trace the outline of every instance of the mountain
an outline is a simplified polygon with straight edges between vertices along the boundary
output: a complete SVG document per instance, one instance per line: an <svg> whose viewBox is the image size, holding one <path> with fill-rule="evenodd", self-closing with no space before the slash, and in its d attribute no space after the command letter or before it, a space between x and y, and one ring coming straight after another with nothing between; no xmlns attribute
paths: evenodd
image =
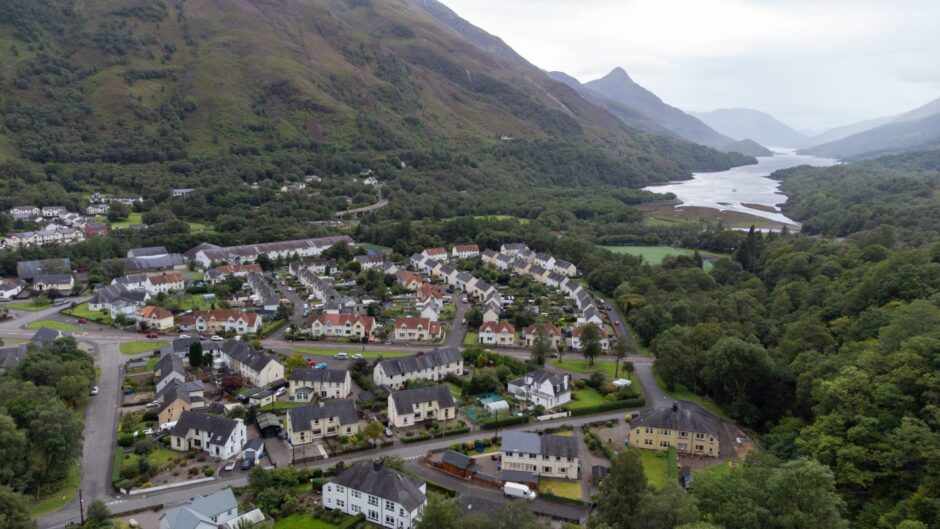
<svg viewBox="0 0 940 529"><path fill-rule="evenodd" d="M720 148L721 152L735 152L749 156L772 156L773 152L765 147L750 139L744 139L731 143Z"/></svg>
<svg viewBox="0 0 940 529"><path fill-rule="evenodd" d="M392 179L403 163L423 183L443 189L541 184L578 185L599 183L630 185L687 177L692 170L714 170L749 162L747 158L632 130L610 112L541 72L495 37L467 23L435 1L420 0L191 0L182 3L155 0L51 0L44 2L0 1L0 155L33 164L65 164L76 188L101 184L138 189L157 198L171 187L214 181L236 182L317 172L348 175L370 165Z"/></svg>
<svg viewBox="0 0 940 529"><path fill-rule="evenodd" d="M902 114L868 120L831 129L813 137L804 142L802 146L806 148L837 141L887 124L908 121L914 121L925 118L940 112L940 97L922 106Z"/></svg>
<svg viewBox="0 0 940 529"><path fill-rule="evenodd" d="M696 118L680 110L665 103L656 95L633 81L625 70L618 67L602 78L583 84L588 90L631 109L637 112L678 136L687 140L717 148L730 143L734 140L715 131Z"/></svg>
<svg viewBox="0 0 940 529"><path fill-rule="evenodd" d="M791 147L795 148L801 146L807 139L805 135L782 123L769 114L757 110L738 108L720 109L709 112L692 112L693 115L718 132L736 139L741 140L749 138L760 144L778 147Z"/></svg>
<svg viewBox="0 0 940 529"><path fill-rule="evenodd" d="M940 148L940 114L935 114L928 117L911 121L896 121L835 141L800 151L809 154L846 160L865 159L886 155Z"/></svg>

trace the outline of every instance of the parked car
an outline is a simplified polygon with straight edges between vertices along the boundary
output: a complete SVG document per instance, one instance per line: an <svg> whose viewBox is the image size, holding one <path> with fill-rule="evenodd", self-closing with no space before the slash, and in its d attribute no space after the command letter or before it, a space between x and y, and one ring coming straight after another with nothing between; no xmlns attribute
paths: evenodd
<svg viewBox="0 0 940 529"><path fill-rule="evenodd" d="M326 369L328 368L328 364L324 362L319 362L321 363L317 363L314 367L316 369Z"/></svg>
<svg viewBox="0 0 940 529"><path fill-rule="evenodd" d="M187 339L192 337L191 336L187 334L181 334L180 333L179 338L183 339Z"/></svg>
<svg viewBox="0 0 940 529"><path fill-rule="evenodd" d="M537 494L526 486L522 484L510 482L505 482L503 489L504 495L507 497L524 498L532 500L536 499Z"/></svg>
<svg viewBox="0 0 940 529"><path fill-rule="evenodd" d="M87 319L83 318L79 318L78 321L79 324L85 324L87 323Z"/></svg>
<svg viewBox="0 0 940 529"><path fill-rule="evenodd" d="M282 395L287 391L287 387L282 387L278 389L277 389L274 394L276 398Z"/></svg>
<svg viewBox="0 0 940 529"><path fill-rule="evenodd" d="M158 408L160 405L160 403L156 401L153 401L146 404L145 408Z"/></svg>
<svg viewBox="0 0 940 529"><path fill-rule="evenodd" d="M151 333L147 333L146 336L149 339L155 339L159 337L158 333L154 332L149 332Z"/></svg>
<svg viewBox="0 0 940 529"><path fill-rule="evenodd" d="M339 352L334 355L334 359L344 360L348 359L348 353L344 352Z"/></svg>
<svg viewBox="0 0 940 529"><path fill-rule="evenodd" d="M232 461L228 463L223 467L223 470L228 471L232 471L235 469L236 465L236 461Z"/></svg>
<svg viewBox="0 0 940 529"><path fill-rule="evenodd" d="M249 470L254 466L255 462L254 458L243 458L242 461L241 466L241 470Z"/></svg>
<svg viewBox="0 0 940 529"><path fill-rule="evenodd" d="M97 395L99 392L99 388L98 386L94 386L90 391L90 395L95 396L93 395Z"/></svg>
<svg viewBox="0 0 940 529"><path fill-rule="evenodd" d="M389 438L393 437L393 432L391 428L387 427L384 432L384 435Z"/></svg>
<svg viewBox="0 0 940 529"><path fill-rule="evenodd" d="M220 342L224 340L221 336L215 335L214 335L211 337L211 341L218 342Z"/></svg>
<svg viewBox="0 0 940 529"><path fill-rule="evenodd" d="M363 356L361 354L357 353L352 356L353 361L354 360L358 360L363 358Z"/></svg>

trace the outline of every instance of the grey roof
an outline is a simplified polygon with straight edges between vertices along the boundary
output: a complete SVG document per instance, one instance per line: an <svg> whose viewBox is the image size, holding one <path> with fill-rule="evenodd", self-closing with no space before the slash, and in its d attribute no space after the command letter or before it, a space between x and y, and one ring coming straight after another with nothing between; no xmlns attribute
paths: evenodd
<svg viewBox="0 0 940 529"><path fill-rule="evenodd" d="M341 424L352 424L358 422L358 414L354 400L345 399L343 400L334 400L326 402L322 401L315 405L292 408L287 411L292 425L300 425L306 428L314 420L338 417Z"/></svg>
<svg viewBox="0 0 940 529"><path fill-rule="evenodd" d="M72 279L71 273L66 273L64 274L44 274L38 275L34 277L34 283L53 284L62 284L69 283Z"/></svg>
<svg viewBox="0 0 940 529"><path fill-rule="evenodd" d="M526 484L531 483L538 484L539 480L538 476L530 472L525 471L511 470L506 469L501 471L500 476L503 482L508 482L506 481Z"/></svg>
<svg viewBox="0 0 940 529"><path fill-rule="evenodd" d="M189 506L189 508L203 515L210 517L216 516L229 510L238 508L237 501L231 488L226 488L207 496L194 498Z"/></svg>
<svg viewBox="0 0 940 529"><path fill-rule="evenodd" d="M188 251L186 255L193 254L189 257L193 257L201 250L209 260L226 261L242 258L253 258L263 253L282 252L288 252L311 248L328 248L338 243L343 242L350 244L354 241L347 235L340 235L311 239L307 239L243 245L239 246L226 247L204 244Z"/></svg>
<svg viewBox="0 0 940 529"><path fill-rule="evenodd" d="M442 458L442 462L464 470L471 470L476 466L472 458L458 452L451 450L446 450Z"/></svg>
<svg viewBox="0 0 940 529"><path fill-rule="evenodd" d="M115 284L102 287L97 290L89 302L91 304L111 304L119 301L123 301L133 303L144 303L147 297L147 293L143 291L134 291L128 290L123 284Z"/></svg>
<svg viewBox="0 0 940 529"><path fill-rule="evenodd" d="M172 354L167 354L162 356L154 367L154 371L160 373L159 378L161 380L167 377L170 373L175 372L179 373L185 376L185 371L182 360L178 355Z"/></svg>
<svg viewBox="0 0 940 529"><path fill-rule="evenodd" d="M176 253L150 257L130 257L122 260L127 271L131 272L147 270L157 270L177 268L186 264L186 260L183 255Z"/></svg>
<svg viewBox="0 0 940 529"><path fill-rule="evenodd" d="M239 423L235 420L192 411L183 411L177 423L170 432L174 436L185 436L192 429L209 432L211 434L210 443L220 445L225 444Z"/></svg>
<svg viewBox="0 0 940 529"><path fill-rule="evenodd" d="M394 403L396 408L400 413L405 411L412 412L415 406L420 403L429 402L437 402L440 408L451 407L455 406L455 402L451 393L450 386L445 384L435 386L402 390L391 393L390 396Z"/></svg>
<svg viewBox="0 0 940 529"><path fill-rule="evenodd" d="M186 385L178 381L174 381L163 388L156 396L156 400L160 402L160 405L157 411L161 412L174 402L181 400L187 403L191 403L189 393L186 389Z"/></svg>
<svg viewBox="0 0 940 529"><path fill-rule="evenodd" d="M418 355L405 357L385 359L380 363L386 375L391 377L406 373L413 372L458 362L462 360L462 355L459 349L455 347L447 347L443 348L438 348L419 356Z"/></svg>
<svg viewBox="0 0 940 529"><path fill-rule="evenodd" d="M495 514L501 511L505 502L484 497L467 494L460 494L458 498L460 502L463 511L467 513L476 513Z"/></svg>
<svg viewBox="0 0 940 529"><path fill-rule="evenodd" d="M411 512L426 502L426 496L420 489L425 483L414 478L387 467L369 462L363 462L348 468L330 482L398 503Z"/></svg>
<svg viewBox="0 0 940 529"><path fill-rule="evenodd" d="M127 284L142 283L147 282L148 276L144 274L135 274L133 275L129 275L117 278L114 280L114 284L126 286Z"/></svg>
<svg viewBox="0 0 940 529"><path fill-rule="evenodd" d="M31 338L32 342L42 347L48 347L52 342L61 337L70 335L70 333L45 327L42 327L37 330Z"/></svg>
<svg viewBox="0 0 940 529"><path fill-rule="evenodd" d="M278 430L282 429L282 425L280 421L277 416L271 413L263 413L259 414L256 420L258 428L262 430L271 427L277 427Z"/></svg>
<svg viewBox="0 0 940 529"><path fill-rule="evenodd" d="M315 382L324 383L344 383L348 374L348 370L334 369L317 369L316 368L294 368L291 372L289 379L294 380Z"/></svg>
<svg viewBox="0 0 940 529"><path fill-rule="evenodd" d="M161 246L156 246L154 247L136 248L128 250L126 256L130 258L137 257L152 257L165 255L169 253L165 247Z"/></svg>
<svg viewBox="0 0 940 529"><path fill-rule="evenodd" d="M247 442L243 449L247 451L248 450L253 450L257 453L259 450L263 451L264 443L264 439L261 437L256 437L251 440Z"/></svg>
<svg viewBox="0 0 940 529"><path fill-rule="evenodd" d="M0 349L0 371L12 369L16 367L16 365L25 358L28 352L28 347L25 343L11 347L7 347Z"/></svg>
<svg viewBox="0 0 940 529"><path fill-rule="evenodd" d="M170 348L174 352L180 354L188 353L191 344L195 342L200 342L202 345L202 350L204 354L222 350L222 345L217 342L213 342L208 340L202 340L198 337L191 337L187 338L177 338L173 339Z"/></svg>
<svg viewBox="0 0 940 529"><path fill-rule="evenodd" d="M630 422L630 429L632 430L638 427L648 427L698 433L706 433L718 438L720 430L718 422L714 417L696 408L688 407L667 407L648 410L642 412Z"/></svg>
<svg viewBox="0 0 940 529"><path fill-rule="evenodd" d="M56 274L67 273L71 271L71 264L69 258L63 258L59 259L52 259L28 261L21 261L17 263L17 274L20 279L31 279L41 275Z"/></svg>
<svg viewBox="0 0 940 529"><path fill-rule="evenodd" d="M271 362L276 360L257 351L248 343L242 341L230 340L222 346L222 351L231 358L247 366L256 371L260 371Z"/></svg>
<svg viewBox="0 0 940 529"><path fill-rule="evenodd" d="M510 250L515 250L528 249L527 244L520 242L514 243L505 243L502 245L505 249Z"/></svg>
<svg viewBox="0 0 940 529"><path fill-rule="evenodd" d="M483 250L482 255L483 255L487 257L492 257L498 254L493 250L488 248Z"/></svg>
<svg viewBox="0 0 940 529"><path fill-rule="evenodd" d="M561 259L556 259L555 263L555 267L564 269L568 268L572 266L572 263L569 262Z"/></svg>
<svg viewBox="0 0 940 529"><path fill-rule="evenodd" d="M571 436L542 435L526 432L504 432L502 440L502 451L507 452L518 452L528 454L537 454L545 456L578 457L578 446L577 439Z"/></svg>

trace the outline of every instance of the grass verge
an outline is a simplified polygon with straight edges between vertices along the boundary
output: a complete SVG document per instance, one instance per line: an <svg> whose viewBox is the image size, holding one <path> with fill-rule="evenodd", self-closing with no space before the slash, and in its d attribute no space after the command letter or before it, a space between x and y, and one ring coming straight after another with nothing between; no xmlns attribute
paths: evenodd
<svg viewBox="0 0 940 529"><path fill-rule="evenodd" d="M58 510L62 508L73 500L77 495L81 480L79 468L77 462L71 462L66 478L58 489L45 495L30 506L30 515L35 518Z"/></svg>
<svg viewBox="0 0 940 529"><path fill-rule="evenodd" d="M462 343L466 346L472 346L477 344L479 336L477 332L467 332Z"/></svg>
<svg viewBox="0 0 940 529"><path fill-rule="evenodd" d="M81 328L75 325L70 324L53 320L40 320L31 322L26 325L26 329L39 329L43 327L68 332L80 332Z"/></svg>
<svg viewBox="0 0 940 529"><path fill-rule="evenodd" d="M114 323L106 311L93 311L88 308L88 303L86 302L65 310L61 311L61 313L78 318L83 318L89 321L93 321L105 325L109 325Z"/></svg>
<svg viewBox="0 0 940 529"><path fill-rule="evenodd" d="M151 352L155 350L169 345L168 341L135 340L137 341L124 342L120 344L119 348L122 353L128 355L134 355Z"/></svg>
<svg viewBox="0 0 940 529"><path fill-rule="evenodd" d="M31 302L12 302L5 305L8 309L14 309L24 311L34 312L43 310L51 307L54 305L52 303L40 304L35 304Z"/></svg>
<svg viewBox="0 0 940 529"><path fill-rule="evenodd" d="M696 403L708 410L717 416L724 419L730 418L725 411L718 405L712 401L705 398L694 393L681 384L676 384L675 389L670 391L661 376L656 371L654 366L653 371L658 387L663 391L675 399L683 400Z"/></svg>
<svg viewBox="0 0 940 529"><path fill-rule="evenodd" d="M333 356L339 352L347 352L351 358L355 354L360 354L363 358L370 359L375 359L379 357L386 358L401 357L414 355L413 353L396 351L381 351L365 350L367 351L357 350L357 344L349 344L352 346L344 349L332 348L326 348L322 349L309 347L298 348L294 348L293 352L318 356Z"/></svg>

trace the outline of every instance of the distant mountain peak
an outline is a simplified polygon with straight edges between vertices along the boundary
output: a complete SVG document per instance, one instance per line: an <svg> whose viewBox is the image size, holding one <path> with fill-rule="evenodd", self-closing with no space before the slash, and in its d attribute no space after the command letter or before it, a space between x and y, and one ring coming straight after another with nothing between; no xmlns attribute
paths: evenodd
<svg viewBox="0 0 940 529"><path fill-rule="evenodd" d="M626 71L626 70L619 66L617 66L608 73L604 78L613 80L620 79L632 82L634 81L632 79Z"/></svg>

